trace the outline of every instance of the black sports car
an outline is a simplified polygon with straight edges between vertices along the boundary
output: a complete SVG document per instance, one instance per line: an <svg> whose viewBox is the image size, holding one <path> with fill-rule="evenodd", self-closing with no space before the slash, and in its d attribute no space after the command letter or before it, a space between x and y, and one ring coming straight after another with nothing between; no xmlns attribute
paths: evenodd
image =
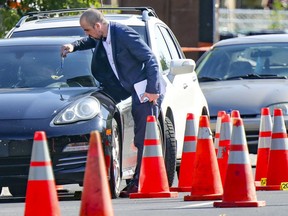
<svg viewBox="0 0 288 216"><path fill-rule="evenodd" d="M112 197L117 197L119 194L121 179L128 179L132 177L136 161L136 150L133 146L133 129L134 125L131 113L131 102L130 98L117 104L109 96L104 94L91 74L90 65L92 50L84 51L70 54L67 58L61 60L60 53L61 44L70 43L76 38L24 38L0 40L0 99L1 103L0 110L0 187L8 186L11 193L16 196L25 194L28 176L33 139L35 131L42 131L46 133L56 184L72 184L76 183L82 185L90 132L97 129L101 134L107 168L109 174Z"/></svg>

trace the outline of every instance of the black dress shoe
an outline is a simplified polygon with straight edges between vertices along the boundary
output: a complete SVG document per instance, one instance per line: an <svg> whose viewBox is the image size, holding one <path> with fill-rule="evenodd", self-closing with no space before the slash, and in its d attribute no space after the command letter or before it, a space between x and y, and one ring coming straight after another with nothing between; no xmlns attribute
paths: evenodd
<svg viewBox="0 0 288 216"><path fill-rule="evenodd" d="M121 191L119 196L122 198L128 198L131 192L132 193L137 193L138 191L138 186L134 185L136 184L133 184L129 185L126 187Z"/></svg>

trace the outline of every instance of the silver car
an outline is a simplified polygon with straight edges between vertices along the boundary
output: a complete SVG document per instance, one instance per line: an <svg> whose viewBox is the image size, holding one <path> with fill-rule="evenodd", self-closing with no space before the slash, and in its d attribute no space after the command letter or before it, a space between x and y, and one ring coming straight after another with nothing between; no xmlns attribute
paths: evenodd
<svg viewBox="0 0 288 216"><path fill-rule="evenodd" d="M274 107L281 108L287 125L288 103L288 35L284 34L276 34L274 35L263 35L242 37L224 40L218 42L198 60L196 70L201 88L208 102L211 121L211 128L215 133L215 127L218 111L225 111L229 113L233 110L238 110L244 123L248 145L250 153L257 153L258 140L261 112L261 108L266 107L270 107L270 113L273 114Z"/></svg>

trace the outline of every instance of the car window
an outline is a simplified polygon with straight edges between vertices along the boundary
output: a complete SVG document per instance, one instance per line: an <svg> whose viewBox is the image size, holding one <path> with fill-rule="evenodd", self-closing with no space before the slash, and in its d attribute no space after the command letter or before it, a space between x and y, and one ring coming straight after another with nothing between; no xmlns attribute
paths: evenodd
<svg viewBox="0 0 288 216"><path fill-rule="evenodd" d="M200 77L220 78L224 77L228 70L228 66L230 66L226 63L229 62L229 58L228 53L223 51L216 48L213 51L206 54L205 58L202 59L202 61L197 63L196 66L196 71Z"/></svg>
<svg viewBox="0 0 288 216"><path fill-rule="evenodd" d="M172 56L172 59L180 59L181 57L180 52L179 54L179 49L177 49L177 44L175 44L176 39L175 38L172 34L172 32L171 32L166 28L162 26L159 26L159 27L164 38L168 48L171 56Z"/></svg>
<svg viewBox="0 0 288 216"><path fill-rule="evenodd" d="M235 77L251 75L256 75L262 78L265 76L288 76L288 44L280 43L274 43L268 44L257 44L237 45L229 46L217 47L205 54L205 56L198 61L197 64L196 71L199 77L206 77L222 79L227 79Z"/></svg>
<svg viewBox="0 0 288 216"><path fill-rule="evenodd" d="M90 86L96 86L96 82L92 76L90 67L92 52L91 50L87 50L80 53L72 53L63 60L61 70L61 58L59 54L59 49L60 45L56 46L17 46L1 47L0 52L0 57L1 61L0 66L0 88L12 88L35 87L55 87L59 84L67 87L71 86L75 87Z"/></svg>
<svg viewBox="0 0 288 216"><path fill-rule="evenodd" d="M157 57L160 59L160 65L162 70L164 71L170 68L170 62L172 58L172 56L167 43L167 38L164 38L164 37L160 29L162 27L156 26L155 30L156 38L156 42L158 49ZM172 48L173 50L173 47Z"/></svg>

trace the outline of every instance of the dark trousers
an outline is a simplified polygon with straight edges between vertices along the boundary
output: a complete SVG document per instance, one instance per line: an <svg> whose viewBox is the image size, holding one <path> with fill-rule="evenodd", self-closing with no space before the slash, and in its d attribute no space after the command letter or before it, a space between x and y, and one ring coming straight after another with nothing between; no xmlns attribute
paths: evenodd
<svg viewBox="0 0 288 216"><path fill-rule="evenodd" d="M140 172L142 159L144 144L146 126L147 116L151 115L155 115L156 119L158 118L159 113L161 105L163 99L163 95L160 96L157 101L157 106L152 103L148 102L144 103L140 103L140 102L136 94L132 94L132 114L134 121L135 126L134 127L134 143L138 151L137 152L137 163L132 182L138 186L138 184L140 176Z"/></svg>

